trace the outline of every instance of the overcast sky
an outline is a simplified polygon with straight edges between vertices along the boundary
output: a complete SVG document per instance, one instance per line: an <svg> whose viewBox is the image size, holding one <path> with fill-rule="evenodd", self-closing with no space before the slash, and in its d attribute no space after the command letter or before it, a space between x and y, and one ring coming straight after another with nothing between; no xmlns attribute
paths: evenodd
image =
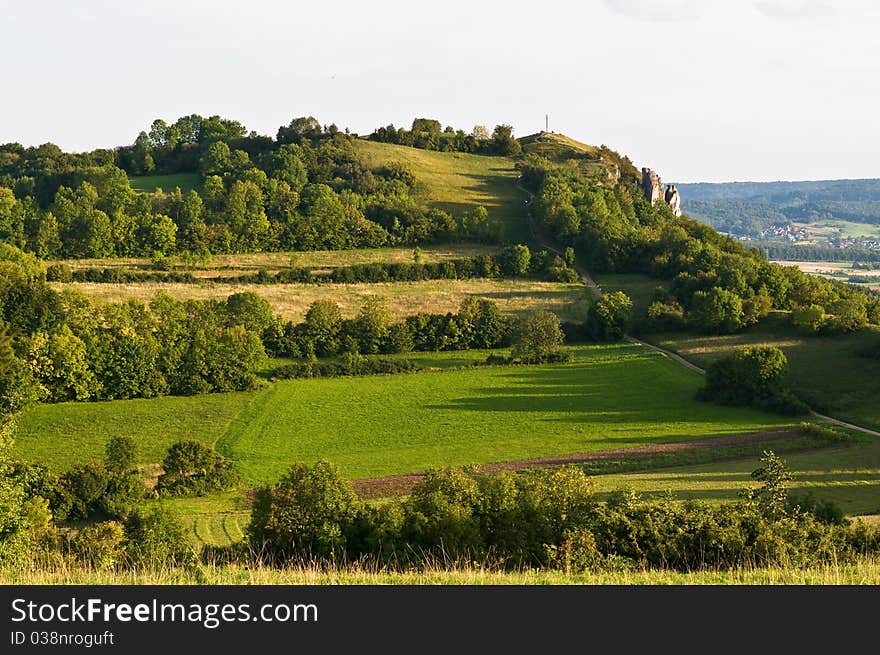
<svg viewBox="0 0 880 655"><path fill-rule="evenodd" d="M400 0L348 2L185 1L135 2L0 0L0 57L3 73L0 100L0 141L36 145L50 140L65 149L82 150L130 143L156 116L171 121L190 112L234 118L260 133L274 135L279 125L306 114L364 135L384 124L409 125L415 116L434 117L457 128L510 123L519 137L543 129L545 112L550 114L550 129L593 144L605 144L658 171L665 181L714 181L880 177L880 10L869 0L775 0L732 2L709 0L561 0L486 2L450 0L431 4Z"/></svg>

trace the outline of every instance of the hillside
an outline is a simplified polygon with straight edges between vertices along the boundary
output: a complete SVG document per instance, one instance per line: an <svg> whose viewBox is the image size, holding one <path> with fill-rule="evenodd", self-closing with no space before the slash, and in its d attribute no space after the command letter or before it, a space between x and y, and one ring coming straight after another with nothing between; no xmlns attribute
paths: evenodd
<svg viewBox="0 0 880 655"><path fill-rule="evenodd" d="M517 175L513 159L508 157L479 155L459 152L442 152L426 150L405 146L359 139L354 142L355 151L371 166L380 166L394 162L401 162L410 168L415 175L419 185L416 192L431 205L457 216L477 205L485 206L491 218L502 221L505 226L505 236L507 240L524 243L528 241L529 235L524 204L524 194L514 186Z"/></svg>

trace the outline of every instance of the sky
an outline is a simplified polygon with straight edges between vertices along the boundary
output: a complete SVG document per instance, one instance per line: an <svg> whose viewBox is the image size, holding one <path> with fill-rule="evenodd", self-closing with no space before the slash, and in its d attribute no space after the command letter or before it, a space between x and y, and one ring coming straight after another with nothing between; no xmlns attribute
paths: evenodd
<svg viewBox="0 0 880 655"><path fill-rule="evenodd" d="M36 145L49 141L74 151L128 144L157 117L169 122L190 113L234 118L259 133L272 135L294 117L309 115L362 135L388 123L409 126L414 117L430 117L468 132L476 125L511 124L517 137L540 131L549 113L550 129L594 145L605 144L658 172L666 182L880 178L880 119L880 8L871 0L564 0L481 2L454 0L428 4L402 0L321 3L205 0L154 0L150 2L0 0L0 61L4 61L0 99L0 141Z"/></svg>

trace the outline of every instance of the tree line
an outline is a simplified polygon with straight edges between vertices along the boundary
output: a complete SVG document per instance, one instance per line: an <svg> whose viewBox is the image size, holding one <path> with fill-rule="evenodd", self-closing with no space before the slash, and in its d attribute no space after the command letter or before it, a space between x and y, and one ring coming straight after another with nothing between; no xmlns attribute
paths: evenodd
<svg viewBox="0 0 880 655"><path fill-rule="evenodd" d="M513 129L510 125L502 124L496 125L491 134L485 126L476 125L469 134L460 129L456 130L450 126L443 128L437 119L415 118L409 130L403 127L397 128L392 124L378 128L367 137L373 141L403 145L421 149L448 152L462 152L489 155L514 156L519 155L523 149L520 144L513 136Z"/></svg>

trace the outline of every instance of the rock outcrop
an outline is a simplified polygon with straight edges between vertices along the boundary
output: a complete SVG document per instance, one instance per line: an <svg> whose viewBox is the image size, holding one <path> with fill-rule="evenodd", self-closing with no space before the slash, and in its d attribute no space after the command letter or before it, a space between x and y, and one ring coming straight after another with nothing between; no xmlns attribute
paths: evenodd
<svg viewBox="0 0 880 655"><path fill-rule="evenodd" d="M653 171L647 168L642 168L641 188L645 197L653 206L662 200L669 206L675 216L681 216L682 214L680 206L681 204L679 193L674 185L667 185L665 191L660 177Z"/></svg>
<svg viewBox="0 0 880 655"><path fill-rule="evenodd" d="M646 199L654 206L663 197L663 186L660 177L652 170L642 167L642 175L641 186Z"/></svg>
<svg viewBox="0 0 880 655"><path fill-rule="evenodd" d="M679 193L675 186L671 184L667 186L665 193L665 202L668 204L674 215L678 217L682 215L682 212L680 207L681 203Z"/></svg>

